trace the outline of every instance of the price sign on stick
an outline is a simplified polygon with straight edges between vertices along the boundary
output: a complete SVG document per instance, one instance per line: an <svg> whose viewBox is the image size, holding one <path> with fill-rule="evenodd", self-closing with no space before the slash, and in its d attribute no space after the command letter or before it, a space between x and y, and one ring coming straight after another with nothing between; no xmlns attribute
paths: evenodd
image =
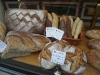
<svg viewBox="0 0 100 75"><path fill-rule="evenodd" d="M3 52L4 50L7 46L1 39L0 41L0 52Z"/></svg>
<svg viewBox="0 0 100 75"><path fill-rule="evenodd" d="M63 65L65 60L66 54L67 53L56 50L53 50L51 58L51 62L61 65Z"/></svg>

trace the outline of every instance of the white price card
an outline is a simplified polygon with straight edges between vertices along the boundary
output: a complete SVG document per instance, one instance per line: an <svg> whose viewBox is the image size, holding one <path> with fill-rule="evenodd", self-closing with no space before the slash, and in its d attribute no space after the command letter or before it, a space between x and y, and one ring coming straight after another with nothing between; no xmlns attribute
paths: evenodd
<svg viewBox="0 0 100 75"><path fill-rule="evenodd" d="M54 31L55 31L53 27L46 27L46 37L54 37Z"/></svg>
<svg viewBox="0 0 100 75"><path fill-rule="evenodd" d="M3 52L4 50L7 46L1 39L0 41L0 52Z"/></svg>
<svg viewBox="0 0 100 75"><path fill-rule="evenodd" d="M57 51L58 50L53 50L51 58L51 62L61 65L63 65L65 60L66 54L65 52Z"/></svg>
<svg viewBox="0 0 100 75"><path fill-rule="evenodd" d="M63 36L64 33L65 32L59 29L55 28L55 32L54 30L55 34L53 35L55 39L61 40Z"/></svg>

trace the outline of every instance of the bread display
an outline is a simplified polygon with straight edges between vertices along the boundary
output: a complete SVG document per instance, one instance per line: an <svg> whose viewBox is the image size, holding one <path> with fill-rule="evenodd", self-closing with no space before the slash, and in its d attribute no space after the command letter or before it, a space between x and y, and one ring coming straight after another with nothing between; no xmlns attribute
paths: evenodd
<svg viewBox="0 0 100 75"><path fill-rule="evenodd" d="M63 40L60 41L56 40L58 41L51 42L46 44L42 51L40 53L38 59L41 66L42 67L46 69L51 69L55 67L57 65L49 60L51 60L52 51L55 50L66 52L66 56L65 60L64 65L60 65L61 69L67 72L71 73L78 74L84 71L86 67L87 60L86 56L84 52L78 48L69 44L68 42Z"/></svg>
<svg viewBox="0 0 100 75"><path fill-rule="evenodd" d="M2 22L0 22L0 40L2 40L2 42L5 38L7 29L5 24Z"/></svg>
<svg viewBox="0 0 100 75"><path fill-rule="evenodd" d="M98 39L90 39L89 41L88 39L87 46L89 49L96 49L100 50L100 40Z"/></svg>
<svg viewBox="0 0 100 75"><path fill-rule="evenodd" d="M91 64L91 65L99 70L100 70L100 50L94 49L90 50L89 50L87 54L88 63Z"/></svg>
<svg viewBox="0 0 100 75"><path fill-rule="evenodd" d="M50 40L44 36L43 35L35 34L29 32L17 31L9 31L7 34L7 35L4 41L7 45L6 49L2 52L1 58L10 58L20 56L24 56L31 53L32 52L36 52L40 50L42 50L42 49L45 45L46 44L50 42Z"/></svg>
<svg viewBox="0 0 100 75"><path fill-rule="evenodd" d="M100 39L100 30L90 30L86 31L86 36L91 39Z"/></svg>
<svg viewBox="0 0 100 75"><path fill-rule="evenodd" d="M45 23L47 14L47 11L45 10L39 10L25 9L8 9L5 13L5 22L7 26L8 30L11 30L9 31L14 30L18 30L28 32L32 32L38 34L43 34L43 31L45 27Z"/></svg>

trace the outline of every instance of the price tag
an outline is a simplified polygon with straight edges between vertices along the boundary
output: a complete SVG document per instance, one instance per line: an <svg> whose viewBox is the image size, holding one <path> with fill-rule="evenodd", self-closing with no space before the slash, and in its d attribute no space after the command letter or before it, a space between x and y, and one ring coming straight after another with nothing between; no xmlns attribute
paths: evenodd
<svg viewBox="0 0 100 75"><path fill-rule="evenodd" d="M61 40L63 36L64 33L65 32L59 29L55 28L55 31L53 32L55 32L53 36L54 36L55 39Z"/></svg>
<svg viewBox="0 0 100 75"><path fill-rule="evenodd" d="M7 46L1 39L0 41L0 52L3 52L4 50Z"/></svg>
<svg viewBox="0 0 100 75"><path fill-rule="evenodd" d="M65 52L57 51L58 50L53 50L51 58L51 62L61 65L63 65L65 60L66 54Z"/></svg>
<svg viewBox="0 0 100 75"><path fill-rule="evenodd" d="M54 37L54 33L55 31L53 27L46 27L46 37Z"/></svg>
<svg viewBox="0 0 100 75"><path fill-rule="evenodd" d="M64 32L64 31L61 30L53 27L46 27L46 37L52 37L56 39L61 40L63 36Z"/></svg>

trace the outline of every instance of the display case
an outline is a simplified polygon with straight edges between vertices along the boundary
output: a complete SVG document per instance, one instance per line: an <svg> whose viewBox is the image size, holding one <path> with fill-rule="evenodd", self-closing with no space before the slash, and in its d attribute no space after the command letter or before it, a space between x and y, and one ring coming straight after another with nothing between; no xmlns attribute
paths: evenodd
<svg viewBox="0 0 100 75"><path fill-rule="evenodd" d="M46 10L51 13L53 12L57 14L58 14L58 16L64 15L63 14L67 16L70 15L72 16L75 21L76 17L79 17L83 20L84 24L82 31L82 39L77 46L79 48L86 53L87 53L89 49L88 48L86 45L86 44L89 39L85 35L86 31L90 29L90 26L93 20L92 21L94 13L94 12L97 4L99 3L98 0L97 1L91 0L85 0L87 1L79 0L51 0L53 1L45 0L41 0L43 1L39 0L38 1L32 0L20 0L24 2L28 10L29 9L33 9L42 10L40 9ZM56 70L56 68L55 68L48 70L41 67L39 63L38 58L40 51L36 52L35 52L27 56L16 57L14 58L4 59L0 58L0 67L1 67L0 71L1 71L5 72L9 74L20 75L54 75L54 73ZM88 63L87 62L87 66L85 71L77 75L99 75L100 73L100 71L92 66ZM18 1L14 0L13 1L7 0L2 0L3 6L4 4L5 11L11 8L11 9L14 8L18 8ZM94 20L96 20L95 27L93 28L97 28L99 29L100 18L99 15L97 19ZM61 75L75 75L67 72L65 72L60 69Z"/></svg>

